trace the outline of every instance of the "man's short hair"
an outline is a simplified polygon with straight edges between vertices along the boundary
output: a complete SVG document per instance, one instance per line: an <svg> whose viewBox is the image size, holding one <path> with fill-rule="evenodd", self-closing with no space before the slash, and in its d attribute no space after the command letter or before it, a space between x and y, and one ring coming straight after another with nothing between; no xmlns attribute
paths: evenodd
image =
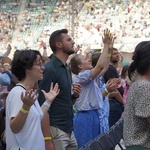
<svg viewBox="0 0 150 150"><path fill-rule="evenodd" d="M57 30L53 32L50 36L49 40L49 44L52 51L55 53L57 49L56 46L56 42L61 42L62 40L62 35L60 34L64 33L67 34L68 32L68 30L66 29L60 29L62 30Z"/></svg>

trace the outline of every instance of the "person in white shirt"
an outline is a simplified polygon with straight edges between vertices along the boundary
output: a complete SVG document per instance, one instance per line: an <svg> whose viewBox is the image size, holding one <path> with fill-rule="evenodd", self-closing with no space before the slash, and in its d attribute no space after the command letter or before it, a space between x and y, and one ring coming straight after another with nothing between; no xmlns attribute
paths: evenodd
<svg viewBox="0 0 150 150"><path fill-rule="evenodd" d="M48 110L52 102L59 92L58 84L56 83L54 87L52 82L50 86L50 90L47 94L43 89L42 91L45 97L45 101L41 107L40 106L37 100L38 95L36 90L33 89L38 80L42 80L43 79L43 75L44 67L42 63L42 59L41 55L39 51L33 50L22 50L16 52L12 61L12 65L11 70L14 75L18 78L19 82L10 92L6 100L6 149L9 150L45 150L45 148L44 139L48 139L49 137L44 138L42 133L41 126L41 121L43 117L43 116Z"/></svg>

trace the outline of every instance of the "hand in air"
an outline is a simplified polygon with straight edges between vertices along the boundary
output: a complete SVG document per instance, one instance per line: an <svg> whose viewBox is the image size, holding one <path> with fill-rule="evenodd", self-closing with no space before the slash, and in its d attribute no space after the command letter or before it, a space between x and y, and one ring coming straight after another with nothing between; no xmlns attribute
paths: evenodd
<svg viewBox="0 0 150 150"><path fill-rule="evenodd" d="M32 88L30 91L28 87L25 93L22 92L21 95L21 99L23 103L26 108L26 109L30 109L30 108L34 103L37 98L37 90L34 90L34 92Z"/></svg>
<svg viewBox="0 0 150 150"><path fill-rule="evenodd" d="M103 43L106 45L108 45L110 50L114 49L113 48L114 42L116 38L110 31L111 30L106 29L105 31L104 29L104 35L102 37Z"/></svg>
<svg viewBox="0 0 150 150"><path fill-rule="evenodd" d="M110 44L112 40L112 33L111 35L110 30L106 29L105 31L104 29L104 35L102 36L102 40L104 44L109 45L110 45Z"/></svg>
<svg viewBox="0 0 150 150"><path fill-rule="evenodd" d="M43 93L47 102L51 104L55 98L59 93L60 91L58 83L56 83L53 87L53 83L51 83L49 92L47 93L43 90L41 90Z"/></svg>

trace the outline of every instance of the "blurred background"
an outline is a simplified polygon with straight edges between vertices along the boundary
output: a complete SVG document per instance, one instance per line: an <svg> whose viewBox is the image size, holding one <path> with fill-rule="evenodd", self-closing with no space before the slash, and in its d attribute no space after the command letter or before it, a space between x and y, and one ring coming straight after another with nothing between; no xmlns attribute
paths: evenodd
<svg viewBox="0 0 150 150"><path fill-rule="evenodd" d="M102 42L102 36L104 29L108 28L116 36L115 47L119 49L123 56L125 60L130 60L135 47L138 42L145 40L150 40L150 0L0 0L0 52L5 53L8 44L11 44L12 48L11 57L16 49L36 49L42 52L42 41L46 43L48 56L52 53L49 46L49 37L52 32L57 29L67 28L70 34L75 42L75 48L80 49L81 52L85 52L91 50L99 50L103 47Z"/></svg>

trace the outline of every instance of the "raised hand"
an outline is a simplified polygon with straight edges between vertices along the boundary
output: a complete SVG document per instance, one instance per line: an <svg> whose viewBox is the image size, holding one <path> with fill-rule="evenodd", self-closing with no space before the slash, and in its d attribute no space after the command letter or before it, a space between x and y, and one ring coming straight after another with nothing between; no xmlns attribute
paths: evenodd
<svg viewBox="0 0 150 150"><path fill-rule="evenodd" d="M41 44L44 50L45 49L47 48L46 44L42 39Z"/></svg>
<svg viewBox="0 0 150 150"><path fill-rule="evenodd" d="M106 29L105 31L104 29L104 35L102 36L102 40L105 45L110 45L110 44L112 40L112 33L111 35L110 30Z"/></svg>
<svg viewBox="0 0 150 150"><path fill-rule="evenodd" d="M10 44L8 44L7 49L8 50L4 53L3 57L4 55L5 57L9 55L11 52L12 48Z"/></svg>
<svg viewBox="0 0 150 150"><path fill-rule="evenodd" d="M21 95L21 99L25 108L28 110L30 109L30 108L34 103L37 98L37 90L32 91L34 90L33 89L29 90L28 87L25 93L22 92Z"/></svg>
<svg viewBox="0 0 150 150"><path fill-rule="evenodd" d="M41 90L43 93L47 102L50 104L52 103L55 98L59 93L60 91L58 83L56 83L53 87L53 83L51 83L49 92L47 93L43 90Z"/></svg>
<svg viewBox="0 0 150 150"><path fill-rule="evenodd" d="M123 62L123 56L119 51L119 58L120 62Z"/></svg>

